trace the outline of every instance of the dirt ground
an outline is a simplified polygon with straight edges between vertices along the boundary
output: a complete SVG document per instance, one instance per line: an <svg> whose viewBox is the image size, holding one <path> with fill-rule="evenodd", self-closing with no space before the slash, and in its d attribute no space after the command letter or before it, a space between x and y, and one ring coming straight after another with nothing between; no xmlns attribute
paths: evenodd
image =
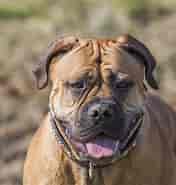
<svg viewBox="0 0 176 185"><path fill-rule="evenodd" d="M32 71L34 66L38 61L39 55L43 53L48 44L56 35L56 34L63 35L63 33L72 33L72 29L71 28L67 29L61 28L59 23L55 18L46 20L35 18L19 19L0 20L0 102L1 106L0 111L0 185L17 185L21 184L24 158L31 138L39 124L43 116L47 111L48 107L47 106L49 89L38 91L35 86ZM156 75L160 85L159 94L174 106L176 106L176 32L176 27L175 23L176 17L176 13L172 13L162 17L162 18L150 21L144 24L138 23L127 18L118 15L113 19L114 23L114 27L111 31L105 32L99 25L94 23L93 17L88 20L86 29L75 27L73 29L74 33L81 33L81 35L89 35L87 31L90 27L90 35L111 37L111 36L118 35L123 32L128 32L132 33L140 39L145 42L150 49L157 60L158 64ZM109 15L108 10L104 10L104 16ZM94 14L95 16L101 13L95 10ZM126 23L124 25L124 19Z"/></svg>

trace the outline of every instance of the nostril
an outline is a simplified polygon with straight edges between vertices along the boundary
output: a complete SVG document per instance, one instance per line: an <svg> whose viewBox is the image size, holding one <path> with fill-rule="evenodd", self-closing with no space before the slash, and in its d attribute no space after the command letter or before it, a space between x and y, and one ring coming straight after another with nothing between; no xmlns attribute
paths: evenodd
<svg viewBox="0 0 176 185"><path fill-rule="evenodd" d="M91 113L91 115L93 118L97 118L99 115L98 111L97 110L93 110Z"/></svg>
<svg viewBox="0 0 176 185"><path fill-rule="evenodd" d="M106 110L105 110L103 114L103 115L105 118L109 118L113 116L112 115L110 111Z"/></svg>

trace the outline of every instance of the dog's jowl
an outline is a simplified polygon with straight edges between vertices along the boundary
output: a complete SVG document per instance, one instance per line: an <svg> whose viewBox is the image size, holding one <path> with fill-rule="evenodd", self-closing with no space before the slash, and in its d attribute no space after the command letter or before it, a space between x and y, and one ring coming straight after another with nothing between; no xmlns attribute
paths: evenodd
<svg viewBox="0 0 176 185"><path fill-rule="evenodd" d="M24 185L176 185L176 114L173 109L157 96L158 85L153 75L156 63L154 58L144 44L129 35L123 35L115 39L102 39L80 38L70 36L56 39L41 58L40 62L34 71L37 86L40 90L51 83L51 89L49 99L49 111L33 138L28 151L24 167L24 176L23 181Z"/></svg>

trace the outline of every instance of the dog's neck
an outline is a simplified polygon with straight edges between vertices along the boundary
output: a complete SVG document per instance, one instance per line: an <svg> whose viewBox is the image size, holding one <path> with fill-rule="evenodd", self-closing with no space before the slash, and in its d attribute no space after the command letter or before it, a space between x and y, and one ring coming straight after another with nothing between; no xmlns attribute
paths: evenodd
<svg viewBox="0 0 176 185"><path fill-rule="evenodd" d="M126 184L131 184L133 177L134 176L133 171L131 168L130 158L127 158L120 161L121 162L116 162L113 164L107 167L101 168L94 168L92 174L93 174L91 178L90 179L89 173L89 169L85 167L80 166L76 163L71 162L68 161L69 165L70 164L72 171L74 175L73 178L74 178L73 181L77 183L73 184L73 185L108 185L121 184L121 182L125 183ZM129 172L127 173L126 174L126 169ZM67 177L65 178L69 178L71 177ZM72 184L68 184L71 185L72 185Z"/></svg>

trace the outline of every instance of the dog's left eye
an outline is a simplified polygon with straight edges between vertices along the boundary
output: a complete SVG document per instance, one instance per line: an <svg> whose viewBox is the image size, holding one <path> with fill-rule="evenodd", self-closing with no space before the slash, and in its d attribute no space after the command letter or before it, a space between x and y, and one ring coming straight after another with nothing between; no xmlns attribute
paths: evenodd
<svg viewBox="0 0 176 185"><path fill-rule="evenodd" d="M117 82L116 80L115 87L118 89L127 89L132 87L134 83L131 81L126 81L122 80L124 81L119 80Z"/></svg>

